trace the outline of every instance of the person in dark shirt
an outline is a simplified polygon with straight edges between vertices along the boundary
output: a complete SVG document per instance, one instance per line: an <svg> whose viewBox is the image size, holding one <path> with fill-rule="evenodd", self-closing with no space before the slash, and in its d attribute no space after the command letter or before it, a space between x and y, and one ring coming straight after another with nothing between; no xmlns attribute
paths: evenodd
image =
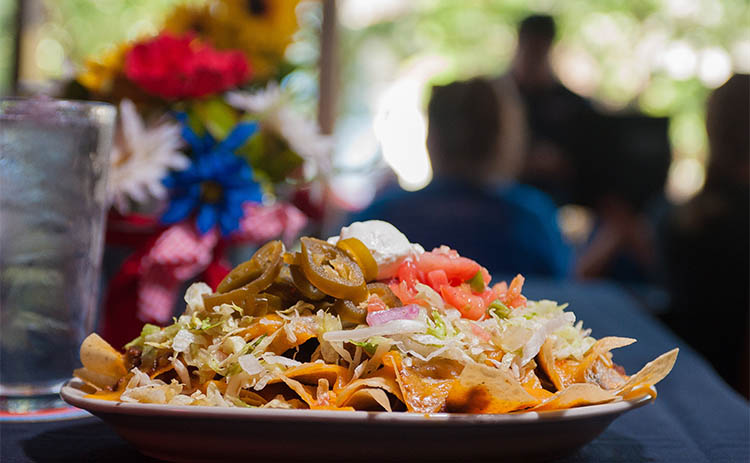
<svg viewBox="0 0 750 463"><path fill-rule="evenodd" d="M667 224L665 247L672 302L665 321L709 360L725 380L748 398L750 394L748 383L748 329L750 266L750 75L736 75L711 95L707 109L707 128L710 152L705 185L702 192L685 205L676 209Z"/></svg>
<svg viewBox="0 0 750 463"><path fill-rule="evenodd" d="M406 192L394 186L378 197L370 207L355 216L355 220L381 219L392 223L412 241L422 244L428 250L443 244L449 245L462 255L477 260L495 274L512 276L517 273L562 277L568 274L570 266L570 251L562 240L556 221L556 209L551 200L541 192L531 187L520 185L509 179L499 186L493 182L499 177L495 169L504 164L496 159L499 127L498 100L492 85L485 79L474 79L433 87L428 109L429 124L427 142L435 178L426 188L415 192Z"/></svg>
<svg viewBox="0 0 750 463"><path fill-rule="evenodd" d="M554 18L546 15L531 15L519 24L518 44L509 74L517 88L526 111L529 133L528 149L520 181L536 187L547 193L560 205L576 201L579 193L576 189L579 182L578 174L584 166L585 160L590 155L594 133L588 129L594 122L595 114L587 100L572 92L559 82L550 65L549 53L556 33Z"/></svg>

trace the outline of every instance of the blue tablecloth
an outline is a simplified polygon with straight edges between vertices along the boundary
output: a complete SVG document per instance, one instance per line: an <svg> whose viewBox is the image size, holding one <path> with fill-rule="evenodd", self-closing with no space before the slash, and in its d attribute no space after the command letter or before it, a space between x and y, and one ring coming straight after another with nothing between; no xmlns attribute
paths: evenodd
<svg viewBox="0 0 750 463"><path fill-rule="evenodd" d="M639 462L643 461L676 462L750 462L750 409L747 402L737 394L716 374L708 363L666 327L641 308L628 293L611 284L567 285L529 281L524 292L531 299L545 298L570 302L570 309L584 322L584 326L593 329L592 335L597 338L615 335L639 339L637 343L613 352L615 361L625 367L628 373L634 373L647 362L676 346L681 349L674 369L657 387L659 395L654 403L621 416L596 440L564 462Z"/></svg>
<svg viewBox="0 0 750 463"><path fill-rule="evenodd" d="M630 374L660 354L676 346L681 349L674 371L658 385L659 396L655 402L618 418L606 431L591 443L562 462L750 462L750 409L747 403L724 383L704 360L665 327L648 314L629 294L610 284L578 284L531 281L527 283L525 293L532 299L544 298L570 302L571 308L597 338L612 335L634 337L640 342L615 352L615 358ZM51 423L0 424L0 462L9 463L30 461L41 462L124 462L153 461L143 456L95 417L81 420Z"/></svg>

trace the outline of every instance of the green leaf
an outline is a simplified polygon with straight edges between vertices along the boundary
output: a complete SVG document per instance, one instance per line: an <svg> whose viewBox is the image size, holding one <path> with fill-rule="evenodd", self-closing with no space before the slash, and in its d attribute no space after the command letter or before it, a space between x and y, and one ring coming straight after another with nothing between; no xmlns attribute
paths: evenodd
<svg viewBox="0 0 750 463"><path fill-rule="evenodd" d="M219 97L208 99L195 102L192 109L192 113L202 126L217 140L222 140L228 135L237 123L239 118L236 110Z"/></svg>
<svg viewBox="0 0 750 463"><path fill-rule="evenodd" d="M251 137L241 148L237 150L237 154L246 158L255 171L261 178L273 183L278 183L284 181L290 173L302 165L305 160L290 148L285 140L273 133L261 131Z"/></svg>

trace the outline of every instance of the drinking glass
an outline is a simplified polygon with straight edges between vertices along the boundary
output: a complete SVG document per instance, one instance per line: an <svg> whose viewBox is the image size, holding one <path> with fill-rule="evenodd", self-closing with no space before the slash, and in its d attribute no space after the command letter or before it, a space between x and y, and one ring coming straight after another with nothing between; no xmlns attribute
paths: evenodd
<svg viewBox="0 0 750 463"><path fill-rule="evenodd" d="M8 413L22 413L56 406L61 385L79 364L78 351L81 341L93 328L98 300L99 274L102 254L104 217L106 206L106 182L116 110L109 104L36 98L28 99L0 99L0 410Z"/></svg>

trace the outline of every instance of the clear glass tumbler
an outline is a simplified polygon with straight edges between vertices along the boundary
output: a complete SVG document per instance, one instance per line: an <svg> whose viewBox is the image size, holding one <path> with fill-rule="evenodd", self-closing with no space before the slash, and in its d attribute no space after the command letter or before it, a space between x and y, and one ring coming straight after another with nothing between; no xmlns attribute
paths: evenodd
<svg viewBox="0 0 750 463"><path fill-rule="evenodd" d="M78 351L82 339L92 331L96 313L103 242L103 229L106 204L106 182L116 110L109 104L45 99L12 99L0 99L0 411L22 413L55 406L61 385L79 364Z"/></svg>

